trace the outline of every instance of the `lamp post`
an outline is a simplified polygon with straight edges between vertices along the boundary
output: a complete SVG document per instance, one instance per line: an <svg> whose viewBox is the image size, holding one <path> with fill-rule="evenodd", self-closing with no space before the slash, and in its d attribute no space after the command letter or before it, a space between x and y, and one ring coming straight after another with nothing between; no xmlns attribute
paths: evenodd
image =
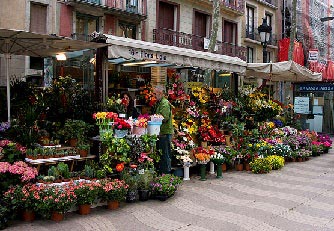
<svg viewBox="0 0 334 231"><path fill-rule="evenodd" d="M263 18L263 20L262 24L258 27L258 31L260 35L261 43L263 47L263 63L267 63L267 44L269 40L271 35L272 28L271 26L267 24L267 22L266 18Z"/></svg>

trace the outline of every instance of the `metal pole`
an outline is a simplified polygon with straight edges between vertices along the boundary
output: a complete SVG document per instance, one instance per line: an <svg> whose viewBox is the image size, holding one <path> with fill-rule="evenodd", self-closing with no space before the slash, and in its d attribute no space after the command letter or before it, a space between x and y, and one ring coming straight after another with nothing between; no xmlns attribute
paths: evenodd
<svg viewBox="0 0 334 231"><path fill-rule="evenodd" d="M263 63L267 63L267 42L264 42L263 45Z"/></svg>
<svg viewBox="0 0 334 231"><path fill-rule="evenodd" d="M3 56L5 56L5 60L6 76L7 93L7 111L8 121L10 124L10 114L11 116L10 107L10 86L9 69L9 54L7 53Z"/></svg>

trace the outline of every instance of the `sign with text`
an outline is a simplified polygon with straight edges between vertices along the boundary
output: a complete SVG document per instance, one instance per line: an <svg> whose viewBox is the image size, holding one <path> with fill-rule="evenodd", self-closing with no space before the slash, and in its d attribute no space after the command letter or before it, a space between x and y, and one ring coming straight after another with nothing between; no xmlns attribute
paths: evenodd
<svg viewBox="0 0 334 231"><path fill-rule="evenodd" d="M130 48L129 51L129 53L133 58L138 59L152 60L161 61L167 61L167 55L166 53L162 53L148 50L140 49Z"/></svg>
<svg viewBox="0 0 334 231"><path fill-rule="evenodd" d="M310 101L309 97L295 97L294 100L294 112L300 114L308 114L310 113L309 106L309 101Z"/></svg>
<svg viewBox="0 0 334 231"><path fill-rule="evenodd" d="M187 82L185 83L187 86L187 88L191 88L202 87L203 86L203 82Z"/></svg>
<svg viewBox="0 0 334 231"><path fill-rule="evenodd" d="M329 83L326 83L322 84L303 84L299 85L297 89L300 91L306 92L323 91L334 91L334 84Z"/></svg>
<svg viewBox="0 0 334 231"><path fill-rule="evenodd" d="M318 58L319 54L318 50L314 49L310 49L309 51L309 55L308 60L310 62L314 61L312 62L318 61Z"/></svg>

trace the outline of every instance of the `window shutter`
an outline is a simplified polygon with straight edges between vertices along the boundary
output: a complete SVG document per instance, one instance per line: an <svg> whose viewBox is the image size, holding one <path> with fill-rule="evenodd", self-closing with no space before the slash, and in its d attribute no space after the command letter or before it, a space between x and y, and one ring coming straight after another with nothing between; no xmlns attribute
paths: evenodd
<svg viewBox="0 0 334 231"><path fill-rule="evenodd" d="M46 28L47 20L47 7L44 5L31 3L30 10L30 31L33 32L43 34L47 34L47 26Z"/></svg>

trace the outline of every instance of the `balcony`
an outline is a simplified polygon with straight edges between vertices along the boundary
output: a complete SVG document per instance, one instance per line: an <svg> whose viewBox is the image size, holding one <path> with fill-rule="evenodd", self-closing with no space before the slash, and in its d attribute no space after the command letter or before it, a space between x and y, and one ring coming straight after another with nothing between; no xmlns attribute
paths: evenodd
<svg viewBox="0 0 334 231"><path fill-rule="evenodd" d="M245 38L246 38L259 42L261 42L260 36L258 31L257 29L253 29L253 31L249 31L249 29L250 28L246 27L246 33ZM267 44L270 45L277 46L277 35L272 33L269 40Z"/></svg>
<svg viewBox="0 0 334 231"><path fill-rule="evenodd" d="M68 4L74 7L78 10L83 10L87 11L87 7L95 7L95 14L108 13L124 17L133 16L137 17L140 21L146 19L147 15L146 8L144 7L147 3L147 0L67 0L67 4Z"/></svg>
<svg viewBox="0 0 334 231"><path fill-rule="evenodd" d="M208 51L204 47L204 37L199 36L190 34L185 34L187 33L173 31L168 29L164 29L160 28L161 29L153 29L153 42L165 45L180 47L190 49L201 51ZM245 61L246 59L246 48L225 42L217 41L217 50L215 53L234 57L238 57Z"/></svg>
<svg viewBox="0 0 334 231"><path fill-rule="evenodd" d="M278 3L277 0L258 0L258 2L264 3L264 4L276 7L278 7Z"/></svg>
<svg viewBox="0 0 334 231"><path fill-rule="evenodd" d="M244 0L221 0L221 5L225 7L234 11L236 11L241 14L244 14L245 6L244 8L245 4ZM269 1L271 0L267 0Z"/></svg>

